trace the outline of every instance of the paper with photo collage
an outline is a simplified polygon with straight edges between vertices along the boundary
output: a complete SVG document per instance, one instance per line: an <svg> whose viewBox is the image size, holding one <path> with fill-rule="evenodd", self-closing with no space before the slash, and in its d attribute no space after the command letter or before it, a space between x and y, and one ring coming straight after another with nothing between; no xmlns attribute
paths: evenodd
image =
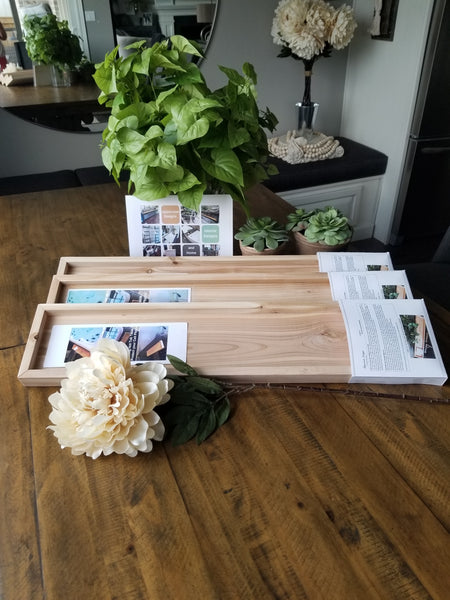
<svg viewBox="0 0 450 600"><path fill-rule="evenodd" d="M198 211L183 207L176 196L170 196L166 198L149 202L143 201L132 195L126 195L126 207L129 247L130 256L147 257L169 256L173 257L188 256L233 256L233 201L230 195L204 195Z"/></svg>

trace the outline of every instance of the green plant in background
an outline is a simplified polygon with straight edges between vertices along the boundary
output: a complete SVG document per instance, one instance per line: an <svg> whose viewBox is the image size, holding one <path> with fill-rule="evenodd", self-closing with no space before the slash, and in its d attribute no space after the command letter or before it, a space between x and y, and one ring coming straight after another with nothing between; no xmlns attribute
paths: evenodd
<svg viewBox="0 0 450 600"><path fill-rule="evenodd" d="M257 107L255 86L257 79L253 66L245 62L242 75L233 69L219 67L229 80L225 86L215 91L209 89L198 66L191 61L192 56L202 56L198 46L181 36L175 36L147 48L143 40L129 45L135 51L125 58L118 57L118 48L107 54L104 61L96 66L95 80L101 92L99 102L111 108L111 115L103 135L102 161L118 182L122 169L130 172L130 187L140 199L149 201L176 194L183 205L197 210L203 195L208 189L229 194L248 212L244 190L277 172L276 167L266 164L269 155L264 127L273 131L277 121L268 108L263 112Z"/></svg>
<svg viewBox="0 0 450 600"><path fill-rule="evenodd" d="M302 231L308 227L309 219L315 212L314 210L306 211L302 208L298 208L295 212L291 213L287 216L287 223L286 227L287 231L291 231L295 232Z"/></svg>
<svg viewBox="0 0 450 600"><path fill-rule="evenodd" d="M240 228L234 237L238 240L245 246L251 246L256 250L260 252L267 248L270 249L275 249L284 242L289 240L289 236L285 228L281 224L267 216L258 218L251 217Z"/></svg>
<svg viewBox="0 0 450 600"><path fill-rule="evenodd" d="M48 14L41 17L36 17L26 16L24 19L24 31L26 48L29 56L33 62L48 65L55 65L58 69L63 70L67 68L74 69L80 64L84 57L80 44L79 38L69 30L68 21L58 21L54 14Z"/></svg>
<svg viewBox="0 0 450 600"><path fill-rule="evenodd" d="M311 242L316 242L323 243L327 245L337 245L345 242L351 238L352 231L348 223L348 219L338 210L332 207L328 207L322 211L319 211L313 214L309 219L308 227L305 229L304 236Z"/></svg>
<svg viewBox="0 0 450 600"><path fill-rule="evenodd" d="M329 206L323 209L314 209L310 211L305 211L300 208L286 217L288 222L286 227L288 231L297 231L302 233L308 241L332 246L342 244L350 240L353 232L347 218L343 215L341 211L333 207Z"/></svg>

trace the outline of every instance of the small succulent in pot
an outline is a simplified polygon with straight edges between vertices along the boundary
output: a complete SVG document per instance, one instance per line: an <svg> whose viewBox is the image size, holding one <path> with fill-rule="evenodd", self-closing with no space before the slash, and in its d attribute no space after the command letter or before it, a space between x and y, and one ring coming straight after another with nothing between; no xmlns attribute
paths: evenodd
<svg viewBox="0 0 450 600"><path fill-rule="evenodd" d="M287 221L286 230L293 233L293 239L296 250L298 254L313 254L318 251L333 251L343 249L349 242L353 234L353 230L346 217L337 209L328 205L325 209L318 208L307 211L302 208L298 208L295 212L290 213L287 217Z"/></svg>
<svg viewBox="0 0 450 600"><path fill-rule="evenodd" d="M287 221L286 230L289 231L296 232L305 230L309 223L309 219L316 211L314 210L306 211L302 208L298 208L295 212L291 213L287 216Z"/></svg>
<svg viewBox="0 0 450 600"><path fill-rule="evenodd" d="M258 252L262 252L267 249L270 250L275 250L285 242L289 241L289 236L284 226L279 223L268 216L262 217L249 217L245 223L240 227L234 237L241 242L241 246L251 247Z"/></svg>
<svg viewBox="0 0 450 600"><path fill-rule="evenodd" d="M323 210L319 210L310 216L308 220L308 225L304 232L305 237L311 242L317 242L330 246L334 246L345 243L350 240L352 233L352 229L349 224L347 218L338 209L331 207L327 207Z"/></svg>

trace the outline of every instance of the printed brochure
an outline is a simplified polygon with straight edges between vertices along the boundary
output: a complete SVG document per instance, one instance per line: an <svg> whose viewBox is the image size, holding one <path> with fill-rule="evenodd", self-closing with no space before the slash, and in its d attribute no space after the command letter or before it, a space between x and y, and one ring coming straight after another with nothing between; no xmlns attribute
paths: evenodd
<svg viewBox="0 0 450 600"><path fill-rule="evenodd" d="M447 376L431 325L424 301L420 299L413 300L341 300L340 305L346 327L351 361L352 374L351 383L415 383L442 385L446 382Z"/></svg>
<svg viewBox="0 0 450 600"><path fill-rule="evenodd" d="M230 195L204 195L198 211L183 207L176 196L170 196L164 199L147 202L140 200L136 196L126 195L126 207L129 247L130 256L146 256L150 257L169 256L173 257L184 256L192 257L199 256L233 256L233 201Z"/></svg>

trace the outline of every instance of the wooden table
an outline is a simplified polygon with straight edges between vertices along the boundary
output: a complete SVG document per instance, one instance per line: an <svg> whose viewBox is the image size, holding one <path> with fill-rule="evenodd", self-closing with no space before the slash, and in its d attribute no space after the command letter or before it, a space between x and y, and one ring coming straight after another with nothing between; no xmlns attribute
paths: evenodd
<svg viewBox="0 0 450 600"><path fill-rule="evenodd" d="M200 447L193 442L177 448L161 442L152 453L132 459L117 455L95 459L72 456L69 450L61 450L47 426L50 409L47 397L55 388L23 388L16 377L36 305L46 299L51 277L61 256L127 255L124 195L115 185L107 185L1 197L1 284L0 375L2 384L1 503L0 534L0 594L3 600L100 600L123 599L144 600L343 599L447 599L449 587L450 424L449 387L316 384L300 388L252 388L232 400L232 419ZM450 319L447 312L429 304L431 318L448 371L450 364ZM249 194L260 206L274 198L260 187Z"/></svg>

